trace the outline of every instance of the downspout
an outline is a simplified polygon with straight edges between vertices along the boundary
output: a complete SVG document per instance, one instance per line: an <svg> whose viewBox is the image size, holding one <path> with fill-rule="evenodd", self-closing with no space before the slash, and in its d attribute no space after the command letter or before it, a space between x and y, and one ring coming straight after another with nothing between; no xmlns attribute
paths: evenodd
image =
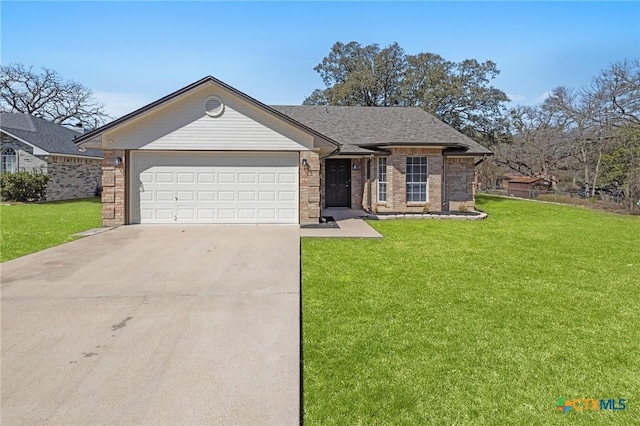
<svg viewBox="0 0 640 426"><path fill-rule="evenodd" d="M446 180L446 158L443 154L442 157L442 171L441 196L442 204L441 209L442 211L442 207L446 206L446 210L444 211L449 211L448 200L447 201Z"/></svg>
<svg viewBox="0 0 640 426"><path fill-rule="evenodd" d="M371 211L372 205L372 197L371 176L371 159L373 156L372 154L367 160L367 175L368 195L367 206L367 210L370 214Z"/></svg>

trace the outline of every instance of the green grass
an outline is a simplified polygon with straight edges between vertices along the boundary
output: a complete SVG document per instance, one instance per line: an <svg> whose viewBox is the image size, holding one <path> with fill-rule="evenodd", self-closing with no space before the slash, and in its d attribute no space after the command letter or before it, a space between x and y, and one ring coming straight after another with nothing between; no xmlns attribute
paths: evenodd
<svg viewBox="0 0 640 426"><path fill-rule="evenodd" d="M490 215L483 221L408 220L371 221L371 225L384 235L384 240L303 239L303 277L304 407L306 425L436 424L639 424L640 416L640 218L617 215L575 207L478 196L478 207ZM627 410L617 412L557 412L554 407L558 398L626 398Z"/></svg>
<svg viewBox="0 0 640 426"><path fill-rule="evenodd" d="M72 234L101 226L101 206L99 197L77 200L32 204L4 204L0 206L0 237L0 261L6 261L73 240Z"/></svg>

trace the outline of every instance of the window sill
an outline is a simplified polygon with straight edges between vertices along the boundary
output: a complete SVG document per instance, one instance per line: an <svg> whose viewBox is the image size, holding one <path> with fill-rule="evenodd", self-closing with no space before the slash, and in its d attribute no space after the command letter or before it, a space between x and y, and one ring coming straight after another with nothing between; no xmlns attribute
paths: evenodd
<svg viewBox="0 0 640 426"><path fill-rule="evenodd" d="M426 202L408 202L406 203L406 207L423 207L428 204L428 201L424 201Z"/></svg>

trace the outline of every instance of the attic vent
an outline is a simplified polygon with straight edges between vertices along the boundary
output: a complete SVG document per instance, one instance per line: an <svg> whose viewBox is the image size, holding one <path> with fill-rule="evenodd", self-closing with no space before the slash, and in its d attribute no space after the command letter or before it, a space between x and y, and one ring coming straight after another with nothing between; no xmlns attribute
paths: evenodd
<svg viewBox="0 0 640 426"><path fill-rule="evenodd" d="M224 105L222 101L219 97L215 96L210 96L212 97L207 98L205 102L205 110L206 114L212 117L218 117L223 113L224 109Z"/></svg>

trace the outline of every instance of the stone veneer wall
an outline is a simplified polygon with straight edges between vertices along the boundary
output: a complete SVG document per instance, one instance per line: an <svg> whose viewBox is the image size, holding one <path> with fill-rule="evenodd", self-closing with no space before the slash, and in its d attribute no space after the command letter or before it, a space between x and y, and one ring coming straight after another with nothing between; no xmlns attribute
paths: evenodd
<svg viewBox="0 0 640 426"><path fill-rule="evenodd" d="M125 170L127 162L126 154L125 150L104 150L102 165L102 214L103 226L118 226L126 224L126 187ZM114 167L114 156L122 157L122 164L118 167Z"/></svg>
<svg viewBox="0 0 640 426"><path fill-rule="evenodd" d="M47 161L43 158L33 155L33 147L23 143L4 133L2 133L0 137L0 144L1 148L9 147L15 149L17 154L17 171L40 172L47 173Z"/></svg>
<svg viewBox="0 0 640 426"><path fill-rule="evenodd" d="M422 213L427 203L407 203L406 198L406 157L427 157L428 171L428 178L427 185L429 211L438 212L443 211L442 194L442 164L443 158L440 149L426 148L390 148L391 155L387 157L387 201L382 203L377 201L377 164L372 168L375 173L375 177L372 181L372 192L375 210L382 212L393 212Z"/></svg>
<svg viewBox="0 0 640 426"><path fill-rule="evenodd" d="M446 202L449 211L457 211L463 203L470 210L475 207L474 192L474 177L475 173L474 158L470 157L454 157L456 158L447 157L445 167L446 173L445 182L447 198Z"/></svg>
<svg viewBox="0 0 640 426"><path fill-rule="evenodd" d="M48 159L47 168L48 179L46 197L47 201L51 201L91 197L96 196L101 183L101 159L89 158L80 158L50 155Z"/></svg>
<svg viewBox="0 0 640 426"><path fill-rule="evenodd" d="M299 220L300 224L306 224L319 223L321 211L320 199L320 190L321 174L319 153L315 151L301 151L299 159ZM309 166L306 168L302 166L302 159L307 160Z"/></svg>

